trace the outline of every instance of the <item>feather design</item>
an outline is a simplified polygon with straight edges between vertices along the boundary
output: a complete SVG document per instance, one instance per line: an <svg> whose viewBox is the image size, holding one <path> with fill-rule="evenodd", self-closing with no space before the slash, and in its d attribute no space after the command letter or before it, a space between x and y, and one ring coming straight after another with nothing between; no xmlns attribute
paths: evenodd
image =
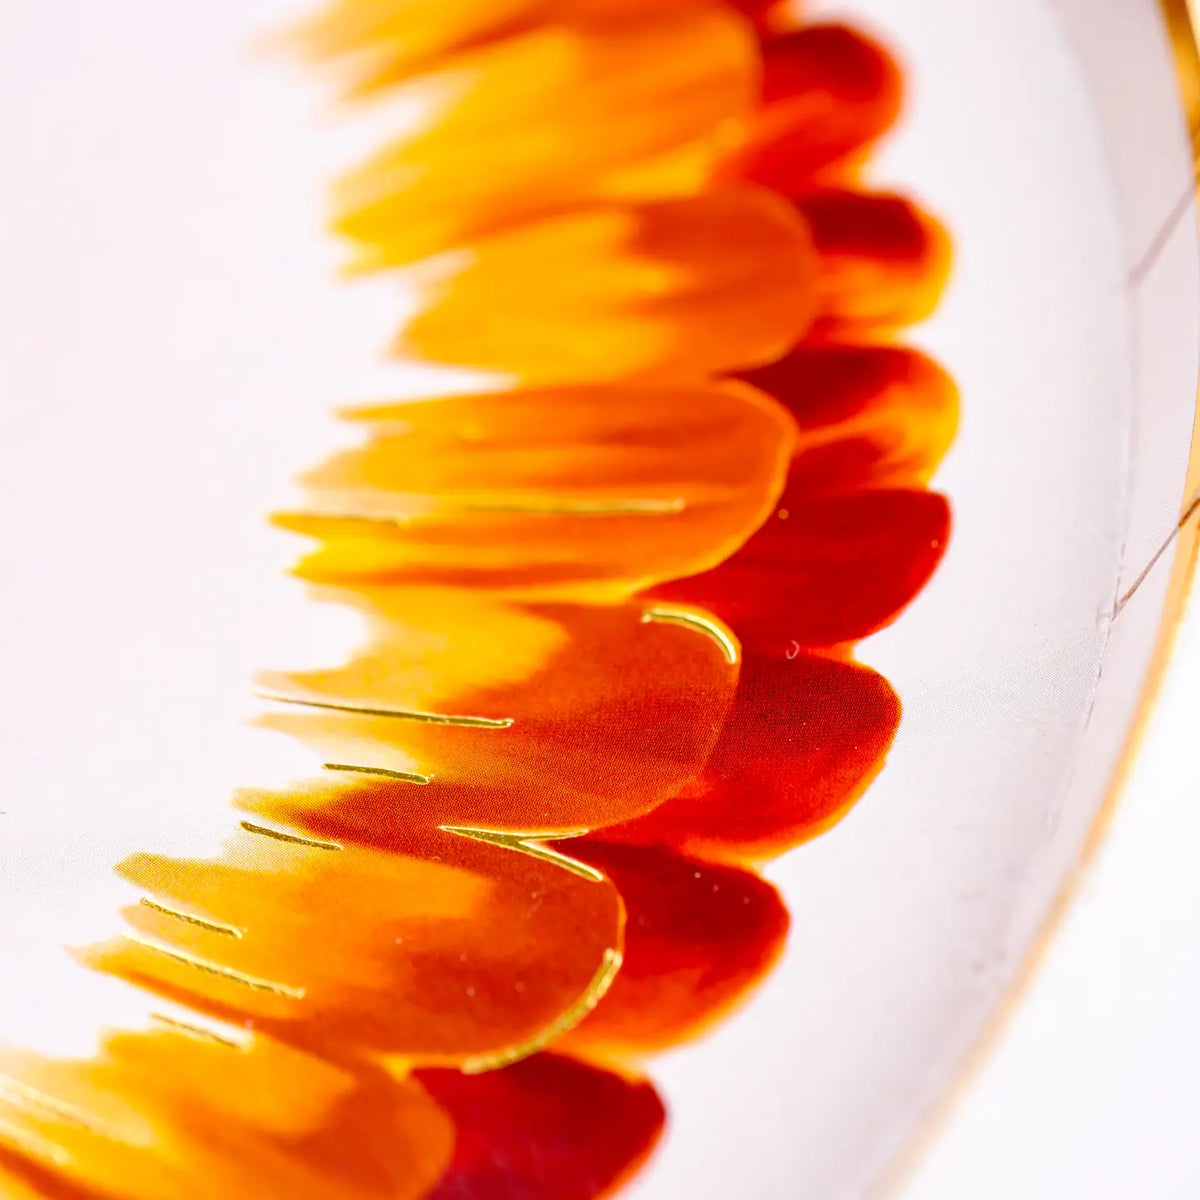
<svg viewBox="0 0 1200 1200"><path fill-rule="evenodd" d="M806 24L789 3L703 0L332 0L292 41L352 106L407 101L422 116L334 185L332 218L354 272L395 272L421 290L421 306L395 337L392 354L493 372L497 391L363 405L346 414L366 438L307 473L304 505L275 519L311 540L297 571L319 598L365 615L368 642L331 670L264 674L262 726L301 740L327 764L317 776L275 791L240 792L224 855L206 862L137 854L117 869L143 892L120 939L78 952L85 964L150 992L161 1009L150 1030L113 1032L94 1060L63 1063L12 1050L0 1059L0 1183L6 1196L76 1200L186 1200L190 1197L398 1200L586 1200L613 1191L651 1152L664 1109L642 1074L646 1055L697 1036L749 994L783 947L789 916L756 865L835 824L880 770L901 714L888 682L853 659L854 643L893 620L928 580L947 542L948 504L926 486L954 434L957 396L944 372L895 337L934 306L949 269L948 239L938 222L909 199L868 189L862 170L899 111L901 72L883 48L846 26Z"/></svg>

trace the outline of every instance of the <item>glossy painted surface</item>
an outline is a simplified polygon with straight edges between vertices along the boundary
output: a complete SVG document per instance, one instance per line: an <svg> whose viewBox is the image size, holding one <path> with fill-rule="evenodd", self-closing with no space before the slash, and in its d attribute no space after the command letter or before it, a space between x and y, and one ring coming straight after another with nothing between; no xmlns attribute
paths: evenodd
<svg viewBox="0 0 1200 1200"><path fill-rule="evenodd" d="M306 35L356 102L409 90L431 115L337 186L334 227L351 241L354 271L390 271L446 250L418 269L423 304L396 337L395 352L499 373L515 391L358 408L351 416L365 440L308 472L304 506L278 520L316 542L296 570L318 597L364 615L368 640L349 662L324 670L265 675L263 727L295 737L324 764L310 781L237 796L237 827L219 860L135 854L117 869L143 893L121 938L78 951L81 961L160 997L173 1013L158 1032L114 1035L96 1061L67 1065L14 1055L0 1085L7 1178L47 1196L155 1200L195 1194L587 1200L624 1181L653 1147L663 1120L644 1056L700 1034L752 990L781 951L788 913L753 865L818 834L842 817L882 766L901 712L887 681L853 661L854 643L892 621L931 576L949 537L948 504L923 486L954 433L955 388L932 362L893 344L897 329L928 314L947 277L947 235L911 201L858 188L855 168L898 110L898 73L882 49L844 28L757 29L725 4L365 4L344 0Z"/></svg>

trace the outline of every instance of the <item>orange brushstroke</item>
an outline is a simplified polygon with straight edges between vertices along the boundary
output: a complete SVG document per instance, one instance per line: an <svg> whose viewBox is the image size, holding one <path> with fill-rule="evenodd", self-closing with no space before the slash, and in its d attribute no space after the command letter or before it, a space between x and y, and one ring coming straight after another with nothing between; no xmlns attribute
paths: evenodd
<svg viewBox="0 0 1200 1200"><path fill-rule="evenodd" d="M140 905L125 914L139 940L121 939L86 951L85 961L171 1000L337 1062L352 1063L376 1054L410 1063L459 1063L529 1044L585 994L610 952L621 950L624 909L615 888L608 881L587 879L546 861L419 824L421 814L407 811L408 786L380 784L359 789L313 789L311 810L295 795L253 797L253 811L289 830L337 843L344 849L329 851L238 834L221 862L182 861L144 854L124 862L120 872L158 902L245 932L234 938ZM196 967L195 960L237 973L236 977Z"/></svg>
<svg viewBox="0 0 1200 1200"><path fill-rule="evenodd" d="M813 331L816 336L838 340L877 336L879 332L921 320L933 313L944 288L950 268L950 244L946 232L936 220L903 197L836 189L808 192L796 198L797 207L806 219L821 264L818 283L819 313Z"/></svg>
<svg viewBox="0 0 1200 1200"><path fill-rule="evenodd" d="M360 602L380 596L371 618L376 635L365 651L337 670L265 676L272 692L311 700L508 719L512 725L502 729L450 725L295 705L261 717L262 725L297 736L328 761L420 772L430 783L404 789L404 815L439 824L525 829L578 830L621 822L654 807L702 769L734 695L737 673L717 642L694 628L645 619L652 605L514 605L463 591L457 605L445 592L398 591L360 593ZM524 657L523 637L540 645L544 658Z"/></svg>
<svg viewBox="0 0 1200 1200"><path fill-rule="evenodd" d="M723 163L722 173L750 180L789 196L812 186L814 180L853 176L874 143L890 129L899 114L903 81L899 68L883 48L860 33L843 25L812 25L791 31L766 43L763 51L762 102L751 122L747 140Z"/></svg>
<svg viewBox="0 0 1200 1200"><path fill-rule="evenodd" d="M476 242L468 260L447 265L443 276L427 286L424 305L398 338L395 352L436 362L501 372L528 386L644 378L688 382L773 361L799 338L815 314L817 264L806 224L786 201L759 189L728 186L675 200L592 206Z"/></svg>
<svg viewBox="0 0 1200 1200"><path fill-rule="evenodd" d="M0 1191L6 1196L21 1189L52 1200L200 1200L216 1196L285 1196L311 1200L418 1200L444 1171L451 1157L454 1133L447 1115L414 1080L399 1080L364 1065L351 1072L259 1038L250 1050L240 1051L175 1032L114 1035L95 1059L74 1064L9 1053L0 1055L0 1114L11 1150L0 1149ZM20 1155L12 1130L28 1138Z"/></svg>
<svg viewBox="0 0 1200 1200"><path fill-rule="evenodd" d="M958 420L958 394L952 380L938 365L921 353L898 346L805 345L770 366L748 374L747 380L779 401L796 420L801 432L789 474L790 483L809 497L868 488L925 486L953 440Z"/></svg>
<svg viewBox="0 0 1200 1200"><path fill-rule="evenodd" d="M279 518L288 527L318 538L319 547L299 569L307 579L447 584L530 592L628 594L661 579L691 574L723 561L766 518L780 490L794 442L794 425L780 407L743 384L701 386L580 388L461 397L358 411L369 440L306 474L307 503L303 512Z"/></svg>

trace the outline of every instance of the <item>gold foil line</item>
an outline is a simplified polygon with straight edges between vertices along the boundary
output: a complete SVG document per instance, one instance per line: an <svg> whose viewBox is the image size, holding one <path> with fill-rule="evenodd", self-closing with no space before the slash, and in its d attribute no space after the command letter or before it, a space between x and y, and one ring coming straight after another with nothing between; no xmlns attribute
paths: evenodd
<svg viewBox="0 0 1200 1200"><path fill-rule="evenodd" d="M25 1110L35 1116L46 1117L101 1136L123 1140L122 1136L115 1128L83 1111L76 1106L13 1078L0 1075L0 1098Z"/></svg>
<svg viewBox="0 0 1200 1200"><path fill-rule="evenodd" d="M559 867L592 882L604 882L603 874L591 866L541 843L548 840L562 840L586 835L589 830L579 830L559 832L514 832L445 825L440 825L440 830L485 843L495 845L524 854Z"/></svg>
<svg viewBox="0 0 1200 1200"><path fill-rule="evenodd" d="M489 718L476 716L441 714L380 706L370 706L334 701L323 701L289 696L279 693L261 691L256 693L259 698L274 702L361 715L400 719L440 725L488 728L510 728L514 723L513 718Z"/></svg>
<svg viewBox="0 0 1200 1200"><path fill-rule="evenodd" d="M644 611L641 623L659 623L674 624L695 629L705 634L717 643L726 659L732 665L739 663L740 653L738 643L730 632L714 618L687 609L666 607L657 607Z"/></svg>
<svg viewBox="0 0 1200 1200"><path fill-rule="evenodd" d="M143 896L140 901L141 905L161 914L184 922L208 931L239 939L243 938L245 930L238 927L183 911Z"/></svg>
<svg viewBox="0 0 1200 1200"><path fill-rule="evenodd" d="M344 846L340 843L307 837L303 835L275 829L247 820L241 820L240 827L246 832L262 836L285 843L299 845L326 851L344 851Z"/></svg>
<svg viewBox="0 0 1200 1200"><path fill-rule="evenodd" d="M178 963L254 990L268 993L290 999L299 1000L306 996L306 989L256 977L138 935L126 933L122 937L127 941L164 956Z"/></svg>
<svg viewBox="0 0 1200 1200"><path fill-rule="evenodd" d="M479 1074L509 1066L537 1053L572 1030L590 1014L610 988L624 961L620 951L610 948L605 953L602 964L577 1002L527 1042L505 1050L476 1056L464 1061L459 1069L465 1074Z"/></svg>
<svg viewBox="0 0 1200 1200"><path fill-rule="evenodd" d="M327 762L323 764L324 768L331 771L355 773L378 776L421 785L430 784L430 777L417 773L363 765Z"/></svg>

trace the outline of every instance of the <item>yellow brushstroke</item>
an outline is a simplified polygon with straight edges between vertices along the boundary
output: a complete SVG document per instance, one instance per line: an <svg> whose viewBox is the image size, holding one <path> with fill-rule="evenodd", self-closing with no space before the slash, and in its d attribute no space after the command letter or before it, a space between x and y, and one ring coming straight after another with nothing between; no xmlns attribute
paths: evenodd
<svg viewBox="0 0 1200 1200"><path fill-rule="evenodd" d="M219 1045L240 1052L249 1051L251 1039L250 1035L243 1035L239 1038L220 1033L215 1030L191 1021L187 1021L158 1012L150 1013L150 1020L172 1031L205 1043Z"/></svg>
<svg viewBox="0 0 1200 1200"><path fill-rule="evenodd" d="M16 1148L57 1166L66 1166L70 1161L70 1157L64 1148L1 1116L0 1117L0 1138Z"/></svg>

